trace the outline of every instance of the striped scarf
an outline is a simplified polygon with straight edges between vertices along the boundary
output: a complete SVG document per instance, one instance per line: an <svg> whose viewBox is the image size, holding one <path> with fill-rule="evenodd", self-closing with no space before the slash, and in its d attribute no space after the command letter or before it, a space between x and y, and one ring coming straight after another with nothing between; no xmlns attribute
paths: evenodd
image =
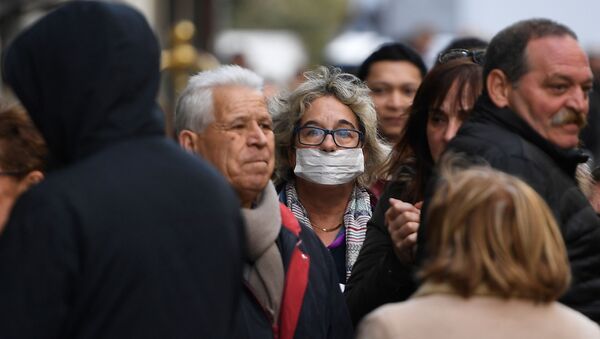
<svg viewBox="0 0 600 339"><path fill-rule="evenodd" d="M370 196L366 189L356 184L355 186L344 214L344 220L346 247L346 261L345 265L346 271L346 278L349 278L354 264L358 256L366 235L367 223L371 217L372 211L370 200ZM284 189L285 195L285 203L301 223L310 227L311 225L307 212L300 202L296 191L294 182L287 182Z"/></svg>

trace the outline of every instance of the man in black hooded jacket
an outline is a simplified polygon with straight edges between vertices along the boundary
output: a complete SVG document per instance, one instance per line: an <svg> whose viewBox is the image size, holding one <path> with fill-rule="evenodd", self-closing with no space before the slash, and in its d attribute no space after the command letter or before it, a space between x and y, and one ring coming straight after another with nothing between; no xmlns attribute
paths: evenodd
<svg viewBox="0 0 600 339"><path fill-rule="evenodd" d="M159 48L155 37L142 15L125 5L77 1L68 3L48 15L18 37L7 51L3 71L6 81L15 91L46 140L51 154L51 167L45 180L20 198L0 239L0 338L227 338L240 293L244 236L238 200L224 180L203 161L189 155L164 136L161 115L155 103L159 80Z"/></svg>
<svg viewBox="0 0 600 339"><path fill-rule="evenodd" d="M545 200L555 215L567 248L572 274L571 287L559 301L581 312L596 322L600 322L600 220L576 184L575 173L577 166L587 158L578 147L579 133L585 122L589 104L588 93L592 86L592 74L585 54L579 45L575 34L568 27L546 19L532 19L513 24L500 32L493 38L487 50L484 68L484 93L475 105L473 114L461 127L455 138L448 144L448 151L463 154L476 161L483 160L495 168L519 177L535 189ZM418 240L418 251L426 250L424 239L426 222L422 222Z"/></svg>

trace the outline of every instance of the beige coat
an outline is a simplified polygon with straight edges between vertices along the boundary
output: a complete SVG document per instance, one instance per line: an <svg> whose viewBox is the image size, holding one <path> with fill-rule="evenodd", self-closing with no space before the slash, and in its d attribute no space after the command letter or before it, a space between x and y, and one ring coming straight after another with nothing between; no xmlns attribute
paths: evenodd
<svg viewBox="0 0 600 339"><path fill-rule="evenodd" d="M600 339L600 327L581 314L559 303L541 304L536 305L530 301L519 299L505 300L490 296L477 296L467 299L451 294L437 293L412 298L405 302L385 305L370 313L359 325L357 339L442 339L557 339Z"/></svg>

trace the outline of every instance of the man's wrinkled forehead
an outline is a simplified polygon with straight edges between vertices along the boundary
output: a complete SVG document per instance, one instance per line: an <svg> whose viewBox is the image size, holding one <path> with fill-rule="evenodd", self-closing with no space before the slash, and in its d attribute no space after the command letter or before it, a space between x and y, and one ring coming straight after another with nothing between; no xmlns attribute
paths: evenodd
<svg viewBox="0 0 600 339"><path fill-rule="evenodd" d="M532 70L541 68L548 69L550 73L552 69L558 69L564 66L571 66L573 65L584 66L580 71L586 73L587 77L592 78L592 74L587 55L577 40L568 35L558 35L556 36L547 36L538 38L530 39L527 44L523 54L524 61L526 68L526 73ZM554 74L547 75L550 76Z"/></svg>
<svg viewBox="0 0 600 339"><path fill-rule="evenodd" d="M216 121L221 122L230 121L237 118L250 118L259 119L270 118L267 107L266 97L261 91L251 88L243 86L219 86L214 88L213 93L213 97L215 116Z"/></svg>

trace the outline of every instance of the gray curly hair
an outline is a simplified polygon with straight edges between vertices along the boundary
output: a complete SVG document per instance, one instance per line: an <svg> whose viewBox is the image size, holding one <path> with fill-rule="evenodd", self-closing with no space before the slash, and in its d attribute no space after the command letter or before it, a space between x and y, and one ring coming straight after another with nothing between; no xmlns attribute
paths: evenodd
<svg viewBox="0 0 600 339"><path fill-rule="evenodd" d="M312 102L321 97L330 96L335 98L350 108L358 119L361 131L365 134L363 150L365 157L365 171L357 180L360 185L367 187L377 179L376 174L389 151L380 138L377 132L377 118L375 109L369 94L369 89L363 82L353 75L343 72L338 68L320 66L316 69L304 73L305 81L289 94L282 94L269 102L269 110L273 117L276 148L276 158L275 181L279 183L288 181L294 178L293 169L290 165L290 155L294 148L294 129Z"/></svg>

